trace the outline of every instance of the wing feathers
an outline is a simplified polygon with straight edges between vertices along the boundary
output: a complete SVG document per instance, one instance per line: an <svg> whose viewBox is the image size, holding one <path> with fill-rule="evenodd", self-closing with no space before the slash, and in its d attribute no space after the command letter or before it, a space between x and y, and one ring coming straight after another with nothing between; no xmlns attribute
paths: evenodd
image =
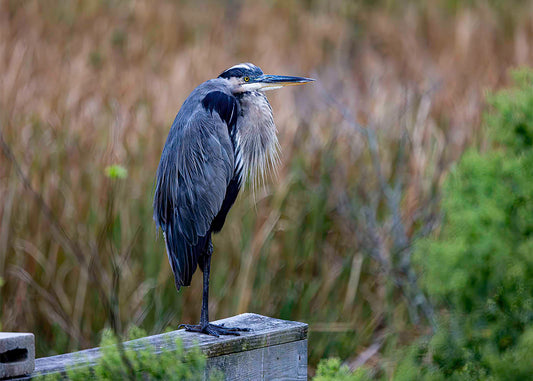
<svg viewBox="0 0 533 381"><path fill-rule="evenodd" d="M159 165L154 201L154 218L157 224L163 230L167 251L177 287L188 286L199 262L199 258L204 252L210 239L213 221L221 209L225 200L226 192L234 173L234 153L229 131L234 127L238 113L238 107L236 99L219 91L207 93L201 103L187 120L182 120L179 113L169 134Z"/></svg>

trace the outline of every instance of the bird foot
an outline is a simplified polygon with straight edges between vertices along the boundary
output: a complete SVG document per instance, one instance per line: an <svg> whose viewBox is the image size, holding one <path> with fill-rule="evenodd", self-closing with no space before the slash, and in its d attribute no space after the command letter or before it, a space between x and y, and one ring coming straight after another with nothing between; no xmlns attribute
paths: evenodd
<svg viewBox="0 0 533 381"><path fill-rule="evenodd" d="M229 327L225 327L224 324L219 325L208 323L204 325L200 324L194 325L184 324L178 325L178 329L185 328L186 331L193 332L202 333L213 336L218 337L221 335L229 335L240 336L240 332L248 332L252 330L248 328Z"/></svg>

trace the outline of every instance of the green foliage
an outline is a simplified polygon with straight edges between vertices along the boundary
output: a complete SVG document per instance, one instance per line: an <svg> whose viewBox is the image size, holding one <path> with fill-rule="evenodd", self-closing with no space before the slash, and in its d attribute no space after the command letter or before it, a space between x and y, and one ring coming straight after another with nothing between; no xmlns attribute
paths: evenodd
<svg viewBox="0 0 533 381"><path fill-rule="evenodd" d="M171 351L167 350L159 353L147 340L141 344L142 350L135 350L121 345L112 331L108 330L103 332L100 344L102 355L95 367L73 368L67 370L67 379L72 381L95 380L204 380L206 361L205 357L197 347L185 351L180 340L174 341L175 350ZM136 327L129 330L129 340L138 339L142 341L142 337L146 336L146 332ZM37 377L39 379L48 381L63 379L58 375ZM209 379L214 380L222 379L222 374L211 372Z"/></svg>
<svg viewBox="0 0 533 381"><path fill-rule="evenodd" d="M531 94L531 88L533 85L533 72L529 68L513 71L512 76L514 80L515 86L509 89L501 91L490 97L489 101L496 112L491 113L486 117L489 128L489 132L492 138L506 147L511 152L517 154L522 152L531 150L533 143L533 98Z"/></svg>
<svg viewBox="0 0 533 381"><path fill-rule="evenodd" d="M316 375L313 379L313 381L365 381L371 379L366 369L360 368L353 372L351 372L347 366L341 364L340 359L336 358L322 359L318 365Z"/></svg>
<svg viewBox="0 0 533 381"><path fill-rule="evenodd" d="M478 379L531 379L533 375L530 358L533 348L533 200L533 89L533 71L523 70L514 74L515 86L490 97L492 111L486 118L494 148L484 153L473 150L468 151L448 177L444 186L442 208L445 215L444 223L438 237L423 240L418 246L415 257L423 271L422 284L437 304L448 311L441 316L438 330L429 342L417 345L397 368L397 379L427 378Z"/></svg>
<svg viewBox="0 0 533 381"><path fill-rule="evenodd" d="M126 168L120 165L116 164L115 165L111 165L106 167L105 169L105 173L107 177L112 178L124 179L127 178L128 173Z"/></svg>

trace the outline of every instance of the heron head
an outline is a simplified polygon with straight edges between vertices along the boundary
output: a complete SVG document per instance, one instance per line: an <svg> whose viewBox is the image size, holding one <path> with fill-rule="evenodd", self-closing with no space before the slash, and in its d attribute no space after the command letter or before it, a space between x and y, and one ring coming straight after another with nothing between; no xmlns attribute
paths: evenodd
<svg viewBox="0 0 533 381"><path fill-rule="evenodd" d="M219 75L219 78L224 78L230 81L234 86L234 92L260 91L264 91L276 89L289 85L300 85L314 81L314 79L302 77L273 75L265 75L260 68L250 63L241 63L228 69Z"/></svg>

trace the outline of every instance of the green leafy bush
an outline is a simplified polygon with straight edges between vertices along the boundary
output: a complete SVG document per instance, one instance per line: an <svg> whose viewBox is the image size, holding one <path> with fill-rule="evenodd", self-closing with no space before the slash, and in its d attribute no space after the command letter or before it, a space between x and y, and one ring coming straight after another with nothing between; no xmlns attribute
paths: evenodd
<svg viewBox="0 0 533 381"><path fill-rule="evenodd" d="M175 350L156 354L155 348L147 342L143 346L144 350L136 350L126 347L122 354L115 335L110 331L104 331L100 345L102 354L96 366L91 367L67 369L67 377L59 375L42 376L36 379L46 381L67 379L72 381L93 380L204 380L206 364L206 359L197 346L185 351L180 340L175 341ZM131 329L129 335L130 340L146 337L146 332L138 328ZM213 371L209 376L209 380L218 380L223 378L221 374Z"/></svg>
<svg viewBox="0 0 533 381"><path fill-rule="evenodd" d="M336 358L322 359L318 365L316 375L313 379L313 381L365 381L371 379L368 373L364 368L360 368L353 372L351 372L347 366L341 364L340 359Z"/></svg>
<svg viewBox="0 0 533 381"><path fill-rule="evenodd" d="M448 378L457 379L533 379L533 367L530 362L533 351L533 88L533 71L523 70L514 73L515 86L490 97L491 111L485 118L492 146L487 152L467 151L448 177L443 190L442 208L445 218L439 236L422 240L417 248L415 258L422 270L422 284L435 303L442 311L437 332L429 341L413 348L397 370L397 379L425 378L430 379Z"/></svg>

